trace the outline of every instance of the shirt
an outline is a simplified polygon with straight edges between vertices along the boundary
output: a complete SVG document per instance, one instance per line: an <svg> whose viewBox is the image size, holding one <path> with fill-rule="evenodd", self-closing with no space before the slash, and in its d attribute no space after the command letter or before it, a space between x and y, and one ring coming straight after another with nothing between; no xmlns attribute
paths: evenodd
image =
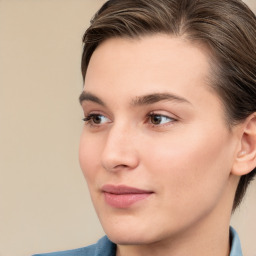
<svg viewBox="0 0 256 256"><path fill-rule="evenodd" d="M33 256L116 256L116 245L110 241L107 237L107 236L102 237L97 243L89 246L77 249L59 252L48 253L44 254L37 254ZM231 244L231 249L230 256L243 256L239 237L236 231L231 227L230 226Z"/></svg>

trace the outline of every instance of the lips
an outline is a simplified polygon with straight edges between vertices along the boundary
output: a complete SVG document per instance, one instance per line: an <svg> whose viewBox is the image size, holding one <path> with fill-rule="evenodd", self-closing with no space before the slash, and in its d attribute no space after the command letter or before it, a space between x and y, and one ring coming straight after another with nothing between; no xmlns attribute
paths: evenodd
<svg viewBox="0 0 256 256"><path fill-rule="evenodd" d="M141 201L149 197L153 192L152 191L137 189L139 188L130 187L122 185L120 186L109 185L105 185L102 187L102 191L104 194L105 199L106 203L112 207L117 208L128 208L132 206L132 205Z"/></svg>

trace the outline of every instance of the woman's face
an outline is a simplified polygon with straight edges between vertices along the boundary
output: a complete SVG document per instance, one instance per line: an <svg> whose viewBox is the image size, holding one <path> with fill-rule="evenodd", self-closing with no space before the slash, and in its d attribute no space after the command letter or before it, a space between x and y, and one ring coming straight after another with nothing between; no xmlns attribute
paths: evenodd
<svg viewBox="0 0 256 256"><path fill-rule="evenodd" d="M186 232L209 228L212 225L219 226L219 221L232 206L233 192L230 183L230 173L234 159L236 142L234 133L228 129L225 121L223 107L218 97L208 85L211 70L206 49L189 43L181 39L165 35L156 35L135 39L116 38L107 40L99 46L93 54L87 71L84 90L81 96L81 101L85 117L85 121L80 144L80 164L88 184L94 206L104 229L111 240L120 244L146 244L173 238Z"/></svg>

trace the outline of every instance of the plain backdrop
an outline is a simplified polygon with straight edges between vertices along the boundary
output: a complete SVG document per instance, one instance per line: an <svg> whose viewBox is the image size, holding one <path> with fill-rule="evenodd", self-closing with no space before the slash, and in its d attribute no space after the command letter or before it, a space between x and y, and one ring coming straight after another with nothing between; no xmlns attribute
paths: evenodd
<svg viewBox="0 0 256 256"><path fill-rule="evenodd" d="M78 163L78 152L79 138L82 127L82 112L78 103L78 97L82 89L82 79L80 73L80 60L82 49L81 39L90 19L98 8L102 5L103 0L0 0L0 256L23 256L35 253L69 249L81 247L94 242L102 236L103 232L92 207L84 179ZM232 224L239 232L242 242L245 256L256 256L255 234L256 230L255 218L256 214L256 182L253 182L249 190L246 199L233 217ZM245 1L256 11L256 0Z"/></svg>

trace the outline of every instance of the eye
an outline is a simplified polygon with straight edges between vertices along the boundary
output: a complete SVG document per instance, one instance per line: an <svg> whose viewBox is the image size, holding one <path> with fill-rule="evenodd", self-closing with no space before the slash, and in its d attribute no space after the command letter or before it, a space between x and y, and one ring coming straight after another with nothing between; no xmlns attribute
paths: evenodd
<svg viewBox="0 0 256 256"><path fill-rule="evenodd" d="M150 115L149 113L149 122L154 125L161 125L168 124L168 123L176 121L176 119L169 117L164 115L151 113Z"/></svg>
<svg viewBox="0 0 256 256"><path fill-rule="evenodd" d="M91 114L87 116L82 120L84 121L88 123L88 124L95 125L99 125L110 122L110 120L106 117L104 115L98 114Z"/></svg>

